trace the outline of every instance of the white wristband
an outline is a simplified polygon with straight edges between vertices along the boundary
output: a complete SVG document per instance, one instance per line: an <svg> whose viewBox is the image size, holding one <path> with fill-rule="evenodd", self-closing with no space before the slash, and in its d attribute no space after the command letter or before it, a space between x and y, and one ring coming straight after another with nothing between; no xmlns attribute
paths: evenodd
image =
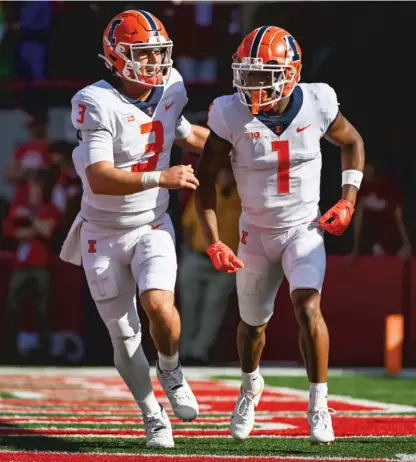
<svg viewBox="0 0 416 462"><path fill-rule="evenodd" d="M363 172L362 172L358 170L346 170L342 172L342 187L346 184L350 184L354 186L358 189L359 189L363 178Z"/></svg>
<svg viewBox="0 0 416 462"><path fill-rule="evenodd" d="M145 190L153 188L158 187L160 182L161 171L156 171L152 172L147 172L143 173L141 181L142 187L143 185L143 190Z"/></svg>

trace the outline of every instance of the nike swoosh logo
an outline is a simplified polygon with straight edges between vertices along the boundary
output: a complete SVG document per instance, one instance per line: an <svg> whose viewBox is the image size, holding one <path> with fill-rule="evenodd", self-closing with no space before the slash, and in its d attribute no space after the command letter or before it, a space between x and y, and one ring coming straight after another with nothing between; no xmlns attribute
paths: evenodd
<svg viewBox="0 0 416 462"><path fill-rule="evenodd" d="M174 101L169 104L165 104L165 110L168 110L174 103Z"/></svg>
<svg viewBox="0 0 416 462"><path fill-rule="evenodd" d="M164 224L162 223L161 223L157 225L152 225L151 228L153 230L155 230L159 228Z"/></svg>
<svg viewBox="0 0 416 462"><path fill-rule="evenodd" d="M297 133L299 133L305 130L311 126L311 124L308 125L304 127L297 127Z"/></svg>

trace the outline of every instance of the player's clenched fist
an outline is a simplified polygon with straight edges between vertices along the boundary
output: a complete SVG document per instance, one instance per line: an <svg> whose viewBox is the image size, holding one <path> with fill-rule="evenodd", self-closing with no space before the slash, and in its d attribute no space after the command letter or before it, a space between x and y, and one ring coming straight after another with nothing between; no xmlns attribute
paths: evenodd
<svg viewBox="0 0 416 462"><path fill-rule="evenodd" d="M199 182L195 176L194 171L191 165L181 165L172 167L167 170L161 172L159 186L164 188L171 189L176 189L185 188L195 190L199 186Z"/></svg>
<svg viewBox="0 0 416 462"><path fill-rule="evenodd" d="M338 236L344 233L348 226L351 220L352 216L354 212L354 208L351 202L341 199L329 210L320 218L319 223L320 228L334 235Z"/></svg>
<svg viewBox="0 0 416 462"><path fill-rule="evenodd" d="M207 253L210 257L215 268L220 271L226 273L235 273L239 269L244 267L242 260L238 258L230 248L220 241L216 243L212 244L207 248Z"/></svg>

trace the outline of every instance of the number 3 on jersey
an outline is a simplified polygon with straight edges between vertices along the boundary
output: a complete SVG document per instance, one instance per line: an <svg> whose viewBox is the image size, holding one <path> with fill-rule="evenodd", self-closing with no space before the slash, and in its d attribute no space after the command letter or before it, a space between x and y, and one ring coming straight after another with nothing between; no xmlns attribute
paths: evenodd
<svg viewBox="0 0 416 462"><path fill-rule="evenodd" d="M162 122L157 120L143 124L140 128L141 134L146 134L154 132L154 142L145 145L145 153L153 153L152 157L149 157L147 161L136 164L132 166L131 171L134 172L147 172L154 171L157 166L159 155L163 150L164 140L164 130Z"/></svg>
<svg viewBox="0 0 416 462"><path fill-rule="evenodd" d="M78 119L75 121L78 123L83 124L85 120L86 106L85 104L79 103L78 105L79 109L78 114Z"/></svg>
<svg viewBox="0 0 416 462"><path fill-rule="evenodd" d="M278 162L277 185L277 194L286 194L290 192L289 172L290 166L290 157L289 144L288 140L276 140L271 143L272 151L277 152Z"/></svg>

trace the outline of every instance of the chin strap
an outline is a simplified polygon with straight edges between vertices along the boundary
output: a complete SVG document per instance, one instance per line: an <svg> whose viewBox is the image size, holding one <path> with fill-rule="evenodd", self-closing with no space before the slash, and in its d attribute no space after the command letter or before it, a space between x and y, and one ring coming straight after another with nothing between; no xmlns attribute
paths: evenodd
<svg viewBox="0 0 416 462"><path fill-rule="evenodd" d="M257 115L259 112L260 108L260 104L263 102L267 103L267 101L268 96L266 91L264 90L252 90L251 93L251 106L252 114Z"/></svg>
<svg viewBox="0 0 416 462"><path fill-rule="evenodd" d="M97 56L105 61L105 66L111 71L115 73L118 77L123 78L120 74L116 69L112 63L108 58L101 54L97 54L99 55Z"/></svg>

